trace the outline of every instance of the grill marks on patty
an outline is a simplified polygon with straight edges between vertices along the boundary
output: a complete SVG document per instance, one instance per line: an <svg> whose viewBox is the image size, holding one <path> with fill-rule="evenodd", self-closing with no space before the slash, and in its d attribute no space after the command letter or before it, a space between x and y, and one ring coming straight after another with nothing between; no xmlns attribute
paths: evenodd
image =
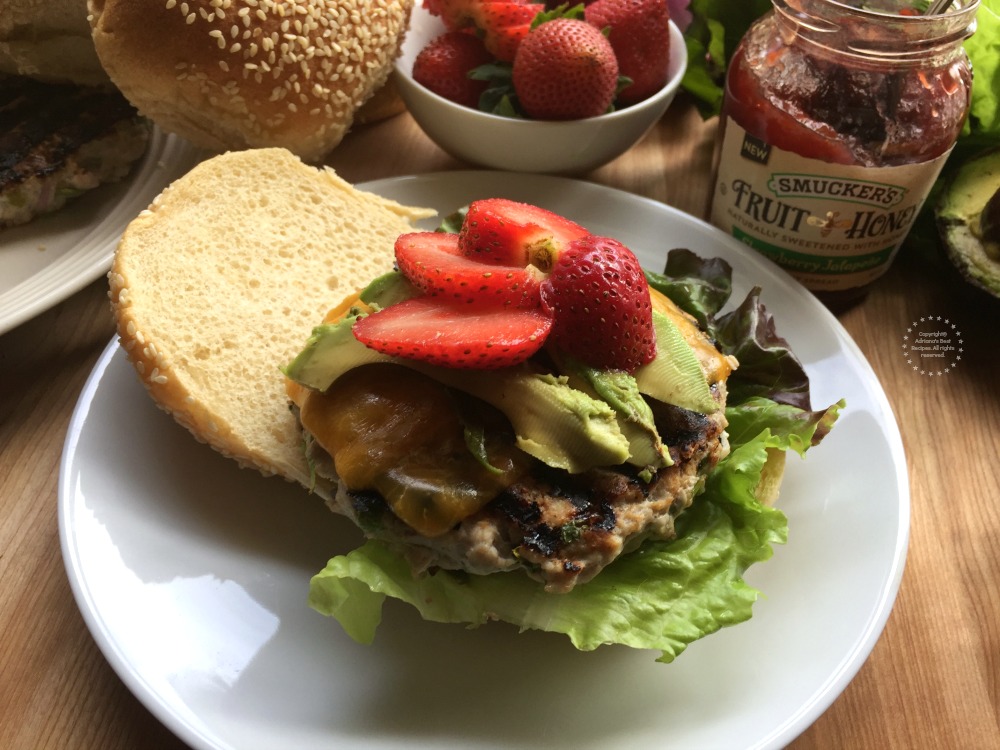
<svg viewBox="0 0 1000 750"><path fill-rule="evenodd" d="M34 175L48 175L62 167L68 157L85 143L110 132L118 122L136 117L136 110L118 92L67 85L45 84L23 77L0 78L0 188L19 183Z"/></svg>
<svg viewBox="0 0 1000 750"><path fill-rule="evenodd" d="M703 477L728 451L723 411L706 416L661 403L654 407L660 434L670 450L674 465L659 470L649 482L639 476L635 467L623 466L597 469L574 475L537 463L529 474L502 491L489 505L460 523L446 534L432 538L421 537L393 516L377 493L341 490L332 502L334 509L351 515L369 535L397 545L417 570L449 569L484 574L522 568L531 576L543 582L549 592L565 592L589 580L620 555L637 547L647 539L668 540L675 537L674 520L692 501L701 487ZM715 386L717 399L724 403L724 386Z"/></svg>
<svg viewBox="0 0 1000 750"><path fill-rule="evenodd" d="M0 199L0 227L23 223L37 215L61 207L69 195L122 177L134 161L144 153L148 139L148 126L119 92L109 89L45 83L22 76L0 76Z"/></svg>
<svg viewBox="0 0 1000 750"><path fill-rule="evenodd" d="M559 476L558 472L541 470L531 481L519 483L509 488L494 501L493 514L515 529L522 540L519 547L528 553L541 559L553 559L561 555L565 548L582 537L613 531L616 518L612 502L614 494L601 492L599 486L572 486L580 481L566 482L570 475ZM567 571L579 571L579 565L566 560Z"/></svg>

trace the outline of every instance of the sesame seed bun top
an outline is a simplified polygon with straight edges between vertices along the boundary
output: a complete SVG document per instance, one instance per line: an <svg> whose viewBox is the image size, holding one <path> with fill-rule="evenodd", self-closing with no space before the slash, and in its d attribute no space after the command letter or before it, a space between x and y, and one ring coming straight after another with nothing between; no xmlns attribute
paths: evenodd
<svg viewBox="0 0 1000 750"><path fill-rule="evenodd" d="M144 114L166 130L182 136L201 147L217 151L276 146L286 148L306 160L317 161L339 144L351 125L359 108L385 83L409 19L412 0L88 0L93 39L100 61L116 86Z"/></svg>

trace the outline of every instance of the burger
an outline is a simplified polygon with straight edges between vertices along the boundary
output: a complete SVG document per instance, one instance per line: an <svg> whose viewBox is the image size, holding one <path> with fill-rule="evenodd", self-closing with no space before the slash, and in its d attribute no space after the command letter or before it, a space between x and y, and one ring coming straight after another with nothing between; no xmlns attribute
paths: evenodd
<svg viewBox="0 0 1000 750"><path fill-rule="evenodd" d="M111 277L112 300L124 346L155 400L199 438L247 465L300 482L359 527L368 541L331 561L311 581L309 602L362 643L373 640L386 596L410 603L428 620L478 625L493 619L567 635L583 651L609 642L656 650L669 662L693 640L749 617L757 593L741 578L748 565L768 558L787 533L784 515L772 505L787 449L805 452L831 429L841 405L815 411L809 403L808 378L760 303L758 289L729 313L730 269L725 262L674 249L661 273L645 272L626 245L536 206L500 199L476 200L430 232L408 224L421 213L355 190L327 170L313 170L274 150L212 159L170 188L123 236ZM212 209L196 196L207 189L234 189L233 206ZM218 271L205 290L191 291L191 271L198 266ZM341 301L297 335L318 299ZM254 169L266 184L250 185L244 178ZM267 195L269 220L254 208ZM246 211L265 223L247 230ZM326 243L302 242L304 232Z"/></svg>

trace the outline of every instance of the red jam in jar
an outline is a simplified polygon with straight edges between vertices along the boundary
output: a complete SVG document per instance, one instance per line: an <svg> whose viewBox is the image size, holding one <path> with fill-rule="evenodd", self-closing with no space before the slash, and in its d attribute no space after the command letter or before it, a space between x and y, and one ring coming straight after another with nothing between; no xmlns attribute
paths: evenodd
<svg viewBox="0 0 1000 750"><path fill-rule="evenodd" d="M712 208L712 222L776 262L834 308L863 297L866 287L888 269L962 128L969 109L972 73L962 43L974 30L978 0L957 0L946 14L918 15L902 0L867 0L854 4L846 0L773 0L774 8L751 27L730 60L723 111L719 168Z"/></svg>

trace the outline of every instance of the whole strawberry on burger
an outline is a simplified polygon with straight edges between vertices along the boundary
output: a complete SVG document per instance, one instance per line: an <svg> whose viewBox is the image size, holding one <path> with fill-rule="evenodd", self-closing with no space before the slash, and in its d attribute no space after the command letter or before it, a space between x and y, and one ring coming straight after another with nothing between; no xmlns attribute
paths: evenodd
<svg viewBox="0 0 1000 750"><path fill-rule="evenodd" d="M537 206L496 197L475 201L436 231L403 233L395 243L396 268L332 309L285 371L289 395L302 427L305 450L315 475L337 482L330 508L351 518L369 539L362 547L332 560L311 582L310 605L336 618L360 642L372 641L385 595L409 602L428 620L477 624L499 618L523 627L564 633L583 651L608 642L658 650L668 662L695 639L748 618L757 593L741 580L744 568L771 555L771 544L785 540L785 516L760 501L772 498L785 451L816 444L836 420L838 405L814 412L808 404L808 379L760 306L755 291L735 312L719 315L729 291L728 265L673 252L664 275L645 272L626 245Z"/></svg>
<svg viewBox="0 0 1000 750"><path fill-rule="evenodd" d="M666 0L597 0L587 5L562 5L548 10L545 5L517 0L425 0L424 7L443 21L446 31L432 40L417 54L413 69L414 80L434 92L454 102L496 114L542 120L567 120L594 117L651 97L667 83L670 52L669 11Z"/></svg>

